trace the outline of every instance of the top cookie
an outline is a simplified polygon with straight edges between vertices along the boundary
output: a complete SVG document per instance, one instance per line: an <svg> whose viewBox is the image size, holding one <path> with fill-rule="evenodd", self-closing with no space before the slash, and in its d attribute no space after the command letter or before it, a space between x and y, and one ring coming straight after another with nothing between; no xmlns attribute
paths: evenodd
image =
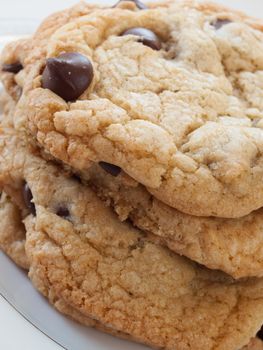
<svg viewBox="0 0 263 350"><path fill-rule="evenodd" d="M241 217L263 205L263 129L263 105L262 101L263 71L263 36L260 25L244 16L213 5L199 5L190 1L167 1L162 5L142 10L128 2L126 6L93 10L92 15L80 16L56 30L46 43L46 49L39 59L32 63L23 78L23 95L19 102L16 117L17 127L25 126L52 155L82 172L93 162L106 162L117 166L115 174L121 169L148 188L151 193L163 202L186 213L200 216Z"/></svg>

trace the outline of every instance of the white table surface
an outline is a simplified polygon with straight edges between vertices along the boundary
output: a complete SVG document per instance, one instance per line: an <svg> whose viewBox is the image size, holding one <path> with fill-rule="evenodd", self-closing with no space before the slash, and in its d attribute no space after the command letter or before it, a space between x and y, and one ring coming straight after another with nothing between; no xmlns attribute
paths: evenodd
<svg viewBox="0 0 263 350"><path fill-rule="evenodd" d="M75 4L76 0L0 0L1 9L0 16L0 44L1 42L1 36L24 34L28 34L33 31L44 17L53 12ZM0 297L0 349L7 350L61 350L61 348L44 335L17 313L4 299ZM243 10L252 15L263 18L263 0L217 0L217 2L238 9ZM89 2L94 3L98 2L102 3L102 0L89 0ZM112 0L107 1L110 5L118 1Z"/></svg>

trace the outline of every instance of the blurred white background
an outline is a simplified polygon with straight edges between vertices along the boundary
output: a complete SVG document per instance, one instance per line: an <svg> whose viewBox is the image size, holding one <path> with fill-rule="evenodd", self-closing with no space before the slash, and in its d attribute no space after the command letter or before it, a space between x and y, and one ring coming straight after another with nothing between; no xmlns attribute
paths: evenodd
<svg viewBox="0 0 263 350"><path fill-rule="evenodd" d="M70 6L78 2L77 0L0 0L0 35L28 34L34 30L38 24L44 17L53 12ZM263 18L263 0L217 0L217 2L235 8L243 10L252 15ZM87 2L94 3L102 3L113 4L117 2L117 0L87 0Z"/></svg>

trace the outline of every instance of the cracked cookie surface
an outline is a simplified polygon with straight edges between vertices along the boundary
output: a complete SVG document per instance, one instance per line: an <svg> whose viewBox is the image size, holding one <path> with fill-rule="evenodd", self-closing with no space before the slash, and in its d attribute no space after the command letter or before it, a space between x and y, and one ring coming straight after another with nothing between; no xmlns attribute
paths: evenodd
<svg viewBox="0 0 263 350"><path fill-rule="evenodd" d="M202 5L189 1L169 1L160 6L139 11L135 7L93 10L92 15L81 16L56 30L45 43L45 49L37 62L32 61L25 77L23 93L19 103L16 119L17 127L24 127L32 133L40 144L54 156L78 170L85 170L94 162L105 162L117 165L133 178L147 187L152 194L162 201L186 213L201 216L241 217L262 206L263 190L262 177L263 173L262 150L263 145L261 87L263 83L263 34L259 23L237 13L212 5ZM57 58L64 52L78 52L92 63L94 74L93 81L76 102L67 102L50 90L42 87L42 74L47 58ZM144 27L155 33L161 42L161 50L154 49L136 35L121 35L132 27Z"/></svg>
<svg viewBox="0 0 263 350"><path fill-rule="evenodd" d="M4 252L20 267L26 270L29 270L30 262L25 250L26 242L26 230L22 219L28 215L28 211L25 207L21 208L21 202L19 202L19 206L16 204L17 196L13 198L9 197L3 191L0 201L0 217L1 221L0 238L0 249ZM62 298L58 297L46 277L45 271L39 271L39 278L34 281L37 289L41 292L58 311L76 321L88 327L92 327L104 332L124 339L128 339L128 336L105 326L97 321L84 315L65 302Z"/></svg>
<svg viewBox="0 0 263 350"><path fill-rule="evenodd" d="M26 143L11 130L4 129L0 136L0 183L6 193L15 193L17 202L23 202L22 194L25 190L25 180L30 190L35 208L24 220L27 233L27 253L30 259L30 276L36 286L43 270L56 295L79 312L121 332L127 333L137 340L150 345L167 349L189 349L234 350L243 347L254 336L261 325L263 316L262 279L252 279L237 281L222 273L208 270L148 240L142 232L125 223L121 223L111 210L104 205L89 188L63 173L61 168L41 159L34 150L27 149Z"/></svg>
<svg viewBox="0 0 263 350"><path fill-rule="evenodd" d="M121 221L131 220L134 225L147 232L155 239L172 250L212 269L222 270L236 278L255 276L262 277L263 257L262 245L263 241L263 211L260 209L242 218L236 219L227 219L208 217L195 217L181 212L164 204L153 196L141 185L132 180L123 173L116 177L109 174L98 165L93 165L88 172L80 174L92 187L102 200L114 208Z"/></svg>
<svg viewBox="0 0 263 350"><path fill-rule="evenodd" d="M138 227L146 232L150 239L168 247L179 255L183 255L209 268L224 271L235 278L250 277L262 277L263 258L262 245L263 219L262 208L242 218L238 219L202 218L188 215L166 205L152 196L143 186L132 180L122 172L119 176L115 177L109 174L99 166L94 165L88 170L79 175L88 182L103 201L113 206L121 221L129 219ZM45 158L47 154L42 154Z"/></svg>
<svg viewBox="0 0 263 350"><path fill-rule="evenodd" d="M20 210L14 202L3 192L2 192L0 200L0 220L1 224L0 235L0 249L6 253L17 265L25 269L29 269L29 262L25 252L25 229L22 223L22 214Z"/></svg>
<svg viewBox="0 0 263 350"><path fill-rule="evenodd" d="M93 165L89 170L78 174L82 178L91 186L104 202L113 206L122 222L129 218L134 225L145 231L150 239L168 247L179 255L183 255L209 268L224 271L235 278L252 277L262 277L263 258L262 245L263 219L262 208L240 219L229 219L198 217L188 215L166 205L154 197L142 186L122 172L116 177L108 174L109 168L102 169L97 165ZM41 156L48 157L43 152Z"/></svg>
<svg viewBox="0 0 263 350"><path fill-rule="evenodd" d="M15 204L16 198L12 199L3 192L1 200L0 213L1 220L0 241L0 245L2 250L9 255L12 260L19 266L25 269L29 269L29 261L25 251L26 234L25 227L22 221L22 212L26 213L27 211L25 207L22 209ZM58 311L76 321L88 327L93 327L99 330L121 338L130 339L130 337L114 330L106 327L97 321L87 317L65 302L62 298L58 297L49 282L46 270L39 266L38 274L38 278L34 278L34 283L36 287L49 301ZM243 350L259 350L263 349L262 342L258 339L252 339L248 345ZM4 235L5 237L5 245L2 244ZM30 252L30 242L27 248Z"/></svg>
<svg viewBox="0 0 263 350"><path fill-rule="evenodd" d="M263 259L262 244L263 220L262 208L242 218L238 219L202 218L188 215L166 205L152 196L144 187L131 179L123 172L116 177L109 174L98 165L94 165L79 175L90 184L103 201L113 206L121 221L129 219L138 227L145 231L150 239L168 247L172 250L212 269L221 270L236 278L256 276L261 278ZM13 110L8 103L9 109ZM46 158L46 154L41 154Z"/></svg>

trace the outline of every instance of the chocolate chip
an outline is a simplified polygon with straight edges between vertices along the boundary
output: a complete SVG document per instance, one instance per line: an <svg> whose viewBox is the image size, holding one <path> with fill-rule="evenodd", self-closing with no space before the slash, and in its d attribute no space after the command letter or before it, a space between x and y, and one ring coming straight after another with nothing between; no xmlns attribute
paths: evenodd
<svg viewBox="0 0 263 350"><path fill-rule="evenodd" d="M256 336L262 340L263 340L263 325L260 330L257 334L258 335Z"/></svg>
<svg viewBox="0 0 263 350"><path fill-rule="evenodd" d="M130 2L134 2L138 9L143 10L145 10L149 8L143 3L139 0L120 0L117 4L113 6L113 8L117 7L120 3L130 1Z"/></svg>
<svg viewBox="0 0 263 350"><path fill-rule="evenodd" d="M81 183L82 182L80 176L76 174L73 174L72 177L72 179L78 182L79 183Z"/></svg>
<svg viewBox="0 0 263 350"><path fill-rule="evenodd" d="M17 62L10 64L3 64L2 69L3 72L7 72L16 74L23 69L23 67L21 63Z"/></svg>
<svg viewBox="0 0 263 350"><path fill-rule="evenodd" d="M27 183L26 182L23 188L23 196L26 207L30 210L31 214L33 214L35 217L36 213L35 204L32 202L33 198L32 192L31 191Z"/></svg>
<svg viewBox="0 0 263 350"><path fill-rule="evenodd" d="M155 33L150 30L145 28L144 28L137 27L126 30L122 35L124 36L125 35L134 35L139 37L139 42L142 42L144 45L149 47L153 49L154 50L160 50L161 48L161 41Z"/></svg>
<svg viewBox="0 0 263 350"><path fill-rule="evenodd" d="M213 23L213 27L214 26L216 30L218 30L225 25L232 23L232 21L228 19L218 19Z"/></svg>
<svg viewBox="0 0 263 350"><path fill-rule="evenodd" d="M67 101L72 101L77 99L90 85L94 76L93 69L92 65L89 59L81 54L77 53L64 53L57 57L47 59L46 67L43 72L42 79L42 87L48 89L49 89Z"/></svg>
<svg viewBox="0 0 263 350"><path fill-rule="evenodd" d="M57 215L63 218L67 218L70 217L70 213L68 209L65 207L59 207L56 212Z"/></svg>
<svg viewBox="0 0 263 350"><path fill-rule="evenodd" d="M99 162L100 167L108 173L115 177L116 177L120 174L121 170L121 168L115 165L109 163L103 162Z"/></svg>

